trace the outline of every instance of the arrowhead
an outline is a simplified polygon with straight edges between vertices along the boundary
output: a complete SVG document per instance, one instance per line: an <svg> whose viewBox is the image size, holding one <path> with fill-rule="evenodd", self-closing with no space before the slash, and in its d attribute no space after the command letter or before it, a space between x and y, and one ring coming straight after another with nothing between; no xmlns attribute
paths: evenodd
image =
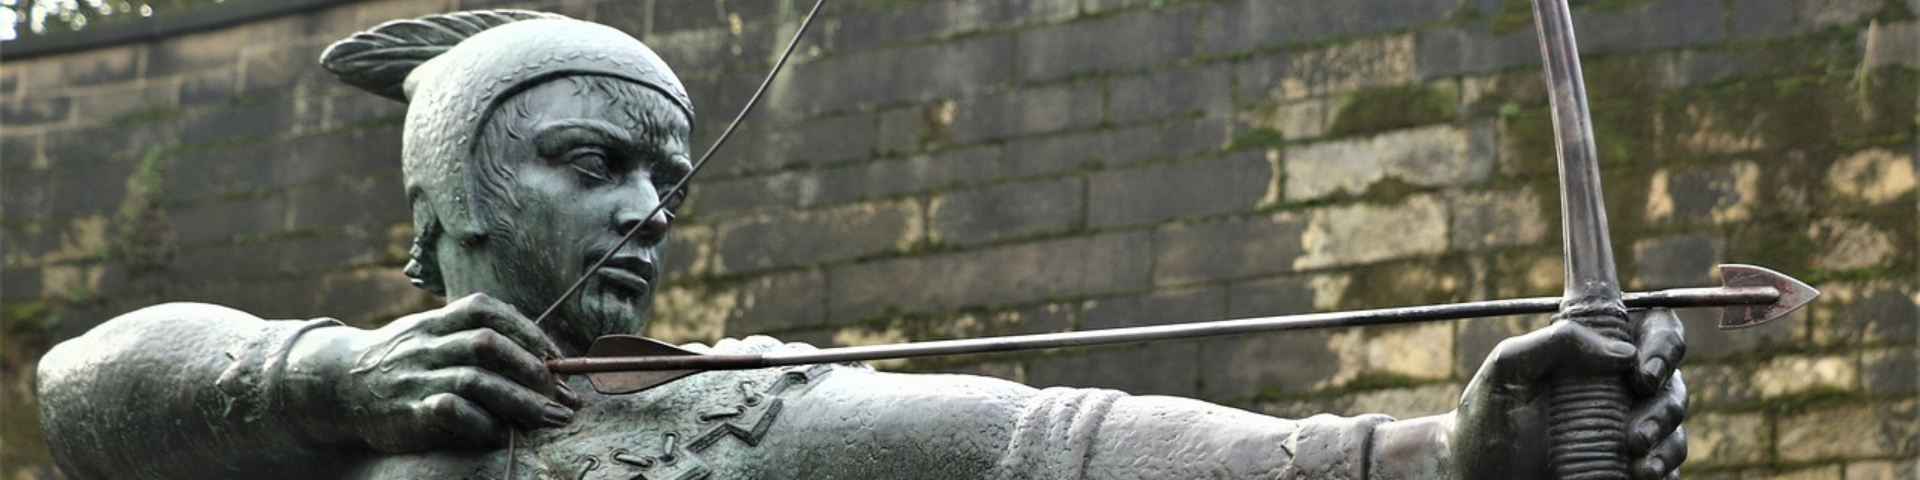
<svg viewBox="0 0 1920 480"><path fill-rule="evenodd" d="M1778 299L1770 304L1734 306L1725 307L1719 329L1749 328L1767 323L1799 308L1817 297L1820 292L1803 282L1780 273L1758 266L1739 264L1721 264L1720 268L1723 285L1727 287L1772 287L1780 293Z"/></svg>
<svg viewBox="0 0 1920 480"><path fill-rule="evenodd" d="M590 373L589 378L596 391L605 394L623 394L647 390L699 372L701 370L669 370L665 371L630 371ZM699 354L667 343L643 337L630 335L609 335L598 338L587 351L586 357L682 356Z"/></svg>

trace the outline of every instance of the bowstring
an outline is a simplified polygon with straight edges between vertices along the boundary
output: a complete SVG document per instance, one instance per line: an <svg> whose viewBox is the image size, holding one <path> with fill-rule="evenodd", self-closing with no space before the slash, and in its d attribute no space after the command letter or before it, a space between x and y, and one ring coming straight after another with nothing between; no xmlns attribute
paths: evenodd
<svg viewBox="0 0 1920 480"><path fill-rule="evenodd" d="M688 174L681 179L660 198L666 199L685 194L686 187L694 176L707 164L713 155L731 136L756 105L770 85L781 71L814 19L825 0L816 0L776 63L741 110L691 168ZM645 220L629 229L617 243L597 260L555 301L551 304L533 321L537 326L557 311L560 306L577 294L591 276L630 242L645 225ZM671 203L663 200L642 219L650 219L665 209Z"/></svg>

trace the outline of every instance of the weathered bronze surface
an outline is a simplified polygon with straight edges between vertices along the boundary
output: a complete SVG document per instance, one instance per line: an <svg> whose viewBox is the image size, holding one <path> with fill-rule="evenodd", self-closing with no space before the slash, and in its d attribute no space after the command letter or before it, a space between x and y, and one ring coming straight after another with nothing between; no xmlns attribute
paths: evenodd
<svg viewBox="0 0 1920 480"><path fill-rule="evenodd" d="M542 360L580 356L600 335L636 333L646 320L673 217L645 213L678 200L661 189L687 175L692 102L670 68L639 41L611 28L547 14L494 11L437 15L383 25L336 44L322 61L349 83L408 104L404 166L417 236L408 273L419 286L457 300L371 331L328 320L268 321L237 310L206 304L165 304L128 313L50 351L40 365L42 416L61 467L76 478L1183 478L1547 478L1547 384L1566 370L1614 375L1627 383L1632 402L1628 446L1634 478L1666 478L1684 458L1685 387L1675 369L1685 352L1679 321L1662 309L1632 314L1626 340L1613 339L1568 321L1503 341L1479 368L1455 412L1398 421L1378 415L1279 419L1182 398L1128 395L1110 390L1032 387L986 377L889 374L851 363L703 373L631 395L600 395L580 376L553 376ZM811 350L762 336L684 347L701 353L765 353ZM592 275L582 292L537 326L522 313L541 310L581 275ZM622 234L639 226L647 234L615 250ZM611 251L613 259L597 271L587 267Z"/></svg>

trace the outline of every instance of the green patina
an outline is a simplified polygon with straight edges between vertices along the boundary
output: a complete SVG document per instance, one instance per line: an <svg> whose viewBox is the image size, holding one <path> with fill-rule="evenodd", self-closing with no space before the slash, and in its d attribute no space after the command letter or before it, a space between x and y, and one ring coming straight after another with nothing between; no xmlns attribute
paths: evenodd
<svg viewBox="0 0 1920 480"><path fill-rule="evenodd" d="M1421 125L1450 122L1457 116L1456 93L1452 87L1415 84L1370 89L1355 93L1346 98L1333 117L1327 136L1333 137Z"/></svg>
<svg viewBox="0 0 1920 480"><path fill-rule="evenodd" d="M51 304L45 301L28 301L0 305L0 348L9 354L0 358L0 369L9 380L7 390L11 393L22 379L31 379L33 363L20 360L37 358L52 345L61 318ZM0 403L6 411L26 414L0 415L0 445L7 445L0 452L0 465L47 465L52 463L52 457L42 436L39 415L30 413L38 410L34 395L0 394ZM23 385L30 390L33 384L29 381Z"/></svg>

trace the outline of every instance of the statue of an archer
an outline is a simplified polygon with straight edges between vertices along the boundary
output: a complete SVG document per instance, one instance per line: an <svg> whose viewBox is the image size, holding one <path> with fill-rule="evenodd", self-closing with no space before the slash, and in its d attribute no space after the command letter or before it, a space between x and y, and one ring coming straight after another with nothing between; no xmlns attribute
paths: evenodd
<svg viewBox="0 0 1920 480"><path fill-rule="evenodd" d="M237 310L205 304L165 304L126 314L50 351L40 368L43 424L61 468L76 478L1496 478L1674 478L1685 455L1686 389L1676 369L1686 350L1679 322L1661 307L1728 305L1732 322L1763 321L1804 300L1803 285L1777 282L1763 270L1729 270L1729 287L1622 295L1615 284L1601 217L1595 245L1571 241L1568 310L1550 327L1503 341L1478 370L1455 412L1400 421L1377 415L1284 420L1182 398L1137 396L1101 389L1036 388L987 377L879 373L849 360L1139 340L1318 326L1367 324L1559 310L1562 299L1535 299L1247 320L1151 329L825 350L758 337L676 348L625 335L644 325L675 210L696 167L687 144L694 111L680 80L645 45L611 28L544 13L495 11L446 14L386 24L335 44L321 60L347 82L408 104L404 170L417 234L408 273L419 287L458 300L369 331L326 320L266 321ZM1556 73L1557 109L1584 123L1584 99L1574 70ZM1562 140L1574 151L1584 140L1578 126ZM1567 202L1598 211L1596 184L1590 198Z"/></svg>

